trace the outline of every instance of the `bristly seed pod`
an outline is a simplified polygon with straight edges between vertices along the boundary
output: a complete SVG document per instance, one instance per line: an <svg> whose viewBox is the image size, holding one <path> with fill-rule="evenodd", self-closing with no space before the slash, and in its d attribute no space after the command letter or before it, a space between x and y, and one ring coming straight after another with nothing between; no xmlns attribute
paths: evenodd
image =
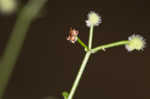
<svg viewBox="0 0 150 99"><path fill-rule="evenodd" d="M89 27L93 25L93 26L97 26L102 23L102 19L101 16L100 16L96 13L93 11L91 11L88 15L88 20L85 21L87 26Z"/></svg>
<svg viewBox="0 0 150 99"><path fill-rule="evenodd" d="M125 44L125 48L129 51L138 50L139 51L144 49L146 44L145 40L142 36L133 34L134 35L132 35L128 38L129 40L129 42L126 46Z"/></svg>

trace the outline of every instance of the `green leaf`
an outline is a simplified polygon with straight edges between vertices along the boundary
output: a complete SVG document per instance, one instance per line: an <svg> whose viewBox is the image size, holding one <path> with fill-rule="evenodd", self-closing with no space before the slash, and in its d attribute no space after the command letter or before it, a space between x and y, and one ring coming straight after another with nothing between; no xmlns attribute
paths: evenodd
<svg viewBox="0 0 150 99"><path fill-rule="evenodd" d="M66 91L65 91L63 92L62 93L62 94L64 98L65 99L67 99L69 95L70 94Z"/></svg>

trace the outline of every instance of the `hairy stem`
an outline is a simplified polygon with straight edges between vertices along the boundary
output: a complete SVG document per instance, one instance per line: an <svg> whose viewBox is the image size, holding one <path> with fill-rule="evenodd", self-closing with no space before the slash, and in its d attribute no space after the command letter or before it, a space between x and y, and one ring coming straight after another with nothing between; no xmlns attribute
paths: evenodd
<svg viewBox="0 0 150 99"><path fill-rule="evenodd" d="M85 43L81 40L79 39L81 38L77 37L77 40L80 45L86 49L87 52L88 50L89 49Z"/></svg>
<svg viewBox="0 0 150 99"><path fill-rule="evenodd" d="M97 51L104 50L107 48L116 47L116 46L125 45L129 43L129 41L127 40L123 40L125 41L120 41L108 44L98 46L98 47L92 49L91 51L92 53L96 53Z"/></svg>
<svg viewBox="0 0 150 99"><path fill-rule="evenodd" d="M78 86L81 78L84 71L89 58L91 54L92 53L88 51L85 56L83 60L80 68L77 75L72 87L68 97L68 99L73 99L73 97Z"/></svg>
<svg viewBox="0 0 150 99"><path fill-rule="evenodd" d="M88 46L90 50L92 47L93 35L93 30L94 26L92 24L90 27L89 39Z"/></svg>

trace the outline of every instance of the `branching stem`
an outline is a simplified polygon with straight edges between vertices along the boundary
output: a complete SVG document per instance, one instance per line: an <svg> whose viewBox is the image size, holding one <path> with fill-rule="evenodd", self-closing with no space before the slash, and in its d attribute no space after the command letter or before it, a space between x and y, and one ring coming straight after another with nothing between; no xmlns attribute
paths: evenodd
<svg viewBox="0 0 150 99"><path fill-rule="evenodd" d="M108 44L98 46L98 47L92 49L91 51L92 53L96 53L97 51L104 50L107 48L109 48L119 46L128 44L130 42L127 40L123 40L125 41L120 41Z"/></svg>
<svg viewBox="0 0 150 99"><path fill-rule="evenodd" d="M90 50L89 49L85 43L81 40L79 39L81 38L77 37L77 40L80 45L85 48L86 51Z"/></svg>

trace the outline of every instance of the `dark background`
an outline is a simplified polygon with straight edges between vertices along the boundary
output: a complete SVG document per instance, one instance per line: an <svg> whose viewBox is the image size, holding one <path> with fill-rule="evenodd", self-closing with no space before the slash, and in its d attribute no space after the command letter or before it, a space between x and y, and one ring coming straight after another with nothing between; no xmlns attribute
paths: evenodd
<svg viewBox="0 0 150 99"><path fill-rule="evenodd" d="M63 99L61 95L62 91L66 90L69 91L71 87L85 53L82 47L78 44L72 44L66 40L66 37L70 27L74 27L80 31L79 37L87 44L88 37L88 33L89 29L85 26L85 20L87 19L87 15L89 11L94 11L98 13L102 16L103 22L99 27L94 28L94 39L93 46L95 46L121 40L125 40L134 33L142 35L146 40L148 44L144 50L139 52L137 51L129 52L122 46L114 48L108 49L104 52L100 52L96 54L91 56L89 61L85 72L78 88L75 95L74 99L150 99L150 65L149 61L150 55L149 49L150 29L150 8L148 0L116 0L78 1L74 0L66 1L65 0L55 1L49 0L45 7L41 13L39 13L39 17L31 25L29 30L21 52L17 62L8 86L3 99L46 99L47 95L48 96L52 97L48 99L55 99L55 97L59 99ZM2 55L10 34L15 23L16 14L9 16L0 15L0 55ZM25 4L27 0L22 1L22 6Z"/></svg>

